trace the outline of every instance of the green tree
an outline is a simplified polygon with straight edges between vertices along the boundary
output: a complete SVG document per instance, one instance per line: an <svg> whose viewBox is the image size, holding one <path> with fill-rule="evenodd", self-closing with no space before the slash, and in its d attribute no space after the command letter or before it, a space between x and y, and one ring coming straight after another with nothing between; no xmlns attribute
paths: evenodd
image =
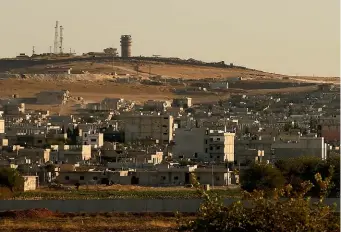
<svg viewBox="0 0 341 232"><path fill-rule="evenodd" d="M237 201L228 206L224 206L221 199L215 195L200 188L200 186L195 177L192 177L198 192L203 199L203 203L201 205L198 213L195 218L190 220L184 219L178 213L178 231L210 231L233 232L246 232L250 231L271 232L281 232L312 231L318 232L327 231L340 231L340 225L339 219L332 207L328 206L323 203L323 197L321 194L321 200L314 203L310 201L310 198L306 198L305 195L313 185L309 182L302 182L302 191L299 193L293 193L292 187L289 185L283 188L276 190L275 194L270 198L265 198L264 191L255 191L251 193L244 192L242 200L246 200L250 204L246 205L241 201ZM323 185L328 185L329 179L323 181L319 173L316 176L317 183Z"/></svg>
<svg viewBox="0 0 341 232"><path fill-rule="evenodd" d="M331 184L329 185L328 194L338 195L340 182L339 176L340 174L339 162L340 158L338 157L333 158L326 160L322 160L317 157L305 156L303 157L299 157L276 161L275 165L283 174L285 178L287 184L292 185L295 191L299 191L301 187L301 183L305 181L310 181L313 185L308 194L312 196L318 196L322 190L316 182L315 175L319 172L323 179L328 176L332 176Z"/></svg>
<svg viewBox="0 0 341 232"><path fill-rule="evenodd" d="M285 182L284 176L282 174L277 168L269 164L262 164L254 163L247 169L241 174L241 188L246 191L251 192L255 190L263 190L267 192L267 193L271 193L274 189L283 187Z"/></svg>
<svg viewBox="0 0 341 232"><path fill-rule="evenodd" d="M17 170L10 168L0 168L0 186L2 187L6 187L8 188L13 192L21 189L24 183L24 180Z"/></svg>

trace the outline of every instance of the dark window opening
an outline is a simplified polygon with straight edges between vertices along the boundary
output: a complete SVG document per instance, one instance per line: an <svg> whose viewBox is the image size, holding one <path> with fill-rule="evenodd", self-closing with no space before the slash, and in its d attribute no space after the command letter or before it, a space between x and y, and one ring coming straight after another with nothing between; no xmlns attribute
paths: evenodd
<svg viewBox="0 0 341 232"><path fill-rule="evenodd" d="M69 176L65 176L65 180L69 180Z"/></svg>
<svg viewBox="0 0 341 232"><path fill-rule="evenodd" d="M84 176L80 176L80 180L84 180Z"/></svg>

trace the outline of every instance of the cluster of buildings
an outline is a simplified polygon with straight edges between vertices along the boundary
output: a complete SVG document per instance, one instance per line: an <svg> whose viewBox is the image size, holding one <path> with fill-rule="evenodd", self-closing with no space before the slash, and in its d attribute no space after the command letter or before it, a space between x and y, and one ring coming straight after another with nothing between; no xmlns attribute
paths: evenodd
<svg viewBox="0 0 341 232"><path fill-rule="evenodd" d="M1 99L0 104L0 166L16 168L26 176L37 176L40 184L46 184L55 180L64 184L134 184L152 186L169 186L190 184L190 174L194 172L200 183L219 186L233 184L238 182L237 170L241 171L253 162L263 162L272 163L278 160L302 156L313 156L323 159L339 154L340 134L340 90L328 85L321 85L318 90L305 93L261 95L233 95L227 99L208 104L194 104L191 98L181 97L168 101L160 101L150 100L140 104L122 99L104 99L100 102L88 104L78 115L52 115L47 111L27 111L24 104L17 99ZM44 92L37 95L43 105L48 101L56 101L63 105L70 96L68 90L50 93Z"/></svg>

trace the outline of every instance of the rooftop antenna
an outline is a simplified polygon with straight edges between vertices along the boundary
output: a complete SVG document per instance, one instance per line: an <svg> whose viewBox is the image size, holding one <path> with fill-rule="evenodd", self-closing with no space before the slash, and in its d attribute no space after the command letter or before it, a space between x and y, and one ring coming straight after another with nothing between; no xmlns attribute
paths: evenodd
<svg viewBox="0 0 341 232"><path fill-rule="evenodd" d="M35 55L35 46L33 46L32 53L32 55Z"/></svg>
<svg viewBox="0 0 341 232"><path fill-rule="evenodd" d="M58 52L58 23L60 22L56 21L55 31L54 46L54 54L57 54Z"/></svg>
<svg viewBox="0 0 341 232"><path fill-rule="evenodd" d="M63 54L63 30L64 30L63 26L60 26L60 48L59 46L60 50L60 54Z"/></svg>

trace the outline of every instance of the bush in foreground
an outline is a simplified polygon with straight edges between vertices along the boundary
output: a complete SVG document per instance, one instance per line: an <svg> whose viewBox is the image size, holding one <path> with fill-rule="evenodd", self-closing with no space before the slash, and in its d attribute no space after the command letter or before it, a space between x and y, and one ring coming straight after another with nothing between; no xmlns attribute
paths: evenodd
<svg viewBox="0 0 341 232"><path fill-rule="evenodd" d="M307 181L302 183L302 192L293 192L293 188L289 185L279 190L270 198L265 198L263 191L255 191L252 193L245 192L243 200L247 200L249 205L244 205L240 200L226 207L219 198L203 190L201 190L198 183L195 184L199 192L204 199L197 216L194 220L183 220L179 214L178 219L179 231L210 231L233 232L255 231L264 232L276 231L280 232L303 231L313 231L317 232L328 231L340 231L339 217L335 215L335 212L332 207L323 204L323 195L318 203L312 203L309 198L305 198L306 193L310 190L312 186L311 182ZM322 186L327 186L330 182L330 178L322 180L321 175L316 174L316 182ZM195 177L192 181L195 182Z"/></svg>
<svg viewBox="0 0 341 232"><path fill-rule="evenodd" d="M251 192L255 190L263 190L267 192L270 192L275 189L281 188L284 186L285 182L284 176L282 175L281 171L269 164L261 164L253 163L248 169L244 171L241 177L241 188L246 191Z"/></svg>
<svg viewBox="0 0 341 232"><path fill-rule="evenodd" d="M17 170L10 168L0 168L0 187L2 187L9 188L11 191L12 192L19 190L23 187L24 181L23 177L20 174Z"/></svg>

